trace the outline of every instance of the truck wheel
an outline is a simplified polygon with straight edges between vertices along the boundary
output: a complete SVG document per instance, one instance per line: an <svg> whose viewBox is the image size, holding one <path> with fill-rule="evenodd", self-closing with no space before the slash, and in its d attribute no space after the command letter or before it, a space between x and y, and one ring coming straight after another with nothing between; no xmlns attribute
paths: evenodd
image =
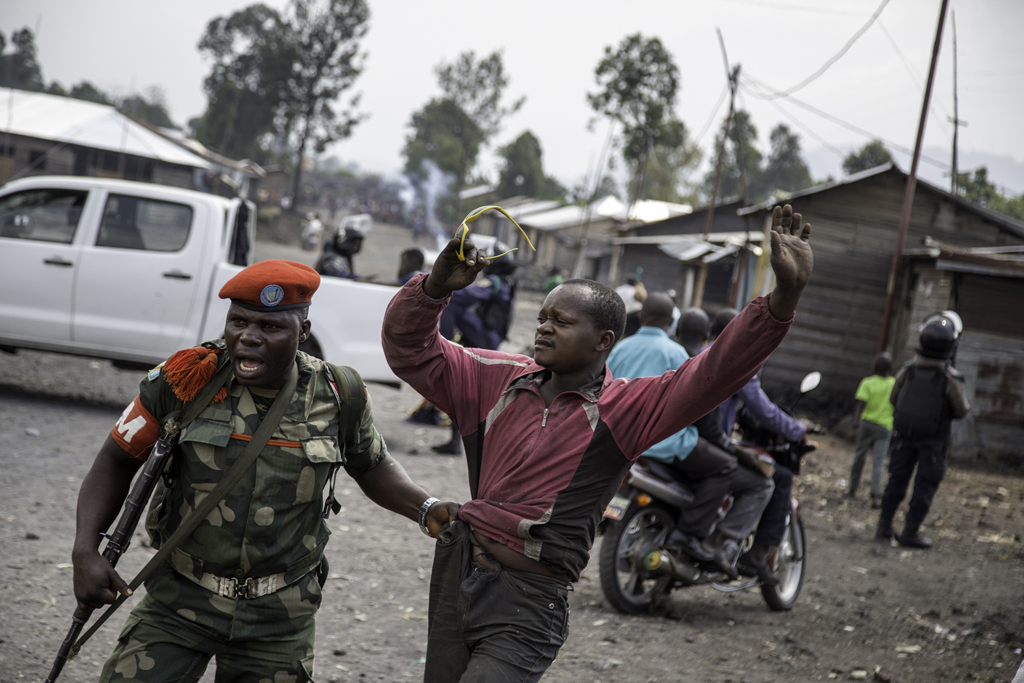
<svg viewBox="0 0 1024 683"><path fill-rule="evenodd" d="M323 352L318 342L314 336L310 335L305 341L300 343L298 347L298 350L316 358L323 360Z"/></svg>
<svg viewBox="0 0 1024 683"><path fill-rule="evenodd" d="M659 548L675 525L674 518L668 510L656 505L638 507L634 505L629 508L623 518L609 525L604 534L599 559L600 581L603 593L610 604L619 611L628 614L636 614L648 612L655 600L670 589L672 580L668 575L647 571L641 561L648 551Z"/></svg>
<svg viewBox="0 0 1024 683"><path fill-rule="evenodd" d="M793 607L801 591L805 567L805 536L800 518L790 512L783 539L778 547L774 570L779 580L778 586L761 585L761 590L764 600L773 611L788 611Z"/></svg>

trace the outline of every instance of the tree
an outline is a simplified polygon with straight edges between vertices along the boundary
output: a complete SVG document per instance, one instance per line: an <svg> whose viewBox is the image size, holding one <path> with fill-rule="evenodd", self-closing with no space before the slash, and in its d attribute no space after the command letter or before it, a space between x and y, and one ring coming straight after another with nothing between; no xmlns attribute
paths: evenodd
<svg viewBox="0 0 1024 683"><path fill-rule="evenodd" d="M68 95L73 98L100 104L111 105L113 103L107 95L89 81L82 81L72 87Z"/></svg>
<svg viewBox="0 0 1024 683"><path fill-rule="evenodd" d="M200 53L212 62L212 68L203 85L209 102L203 115L191 124L195 137L206 146L232 158L249 158L263 162L268 161L269 141L274 132L275 117L284 98L295 55L287 22L276 10L261 4L254 4L225 17L217 17L210 21L198 45Z"/></svg>
<svg viewBox="0 0 1024 683"><path fill-rule="evenodd" d="M809 169L801 154L799 137L784 124L779 124L770 134L770 151L766 166L763 172L762 187L769 192L775 189L794 191L809 187L812 183Z"/></svg>
<svg viewBox="0 0 1024 683"><path fill-rule="evenodd" d="M622 125L622 155L627 164L633 168L635 191L644 174L644 166L653 148L677 148L684 143L685 127L675 117L675 102L679 84L678 70L671 55L657 38L646 39L639 33L624 39L616 51L611 46L605 47L604 56L595 69L595 79L599 87L598 93L587 93L587 101L595 111Z"/></svg>
<svg viewBox="0 0 1024 683"><path fill-rule="evenodd" d="M308 150L320 154L332 143L347 137L363 117L355 111L358 95L340 108L336 100L355 83L363 68L360 41L366 33L369 11L364 0L291 0L284 15L265 5L253 4L229 16L212 19L198 47L214 64L204 84L209 101L206 112L194 123L194 132L202 143L228 156L264 159L270 154L270 140L272 136L282 152L288 147L294 152L293 195L297 196L301 185L302 159Z"/></svg>
<svg viewBox="0 0 1024 683"><path fill-rule="evenodd" d="M500 197L523 195L540 199L556 199L565 201L566 189L557 180L546 175L543 170L542 153L539 141L530 131L525 131L513 142L499 149L498 154L504 159L505 163L499 174L498 193Z"/></svg>
<svg viewBox="0 0 1024 683"><path fill-rule="evenodd" d="M643 187L638 190L635 177L631 180L629 188L630 196L679 203L696 202L695 192L687 179L699 165L703 156L701 150L692 144L684 127L680 137L683 143L674 147L658 145L651 148L643 179Z"/></svg>
<svg viewBox="0 0 1024 683"><path fill-rule="evenodd" d="M849 175L880 166L893 161L892 156L880 140L873 140L856 152L851 152L844 160L842 166L845 174Z"/></svg>
<svg viewBox="0 0 1024 683"><path fill-rule="evenodd" d="M294 141L296 162L293 174L293 196L297 197L301 184L302 160L307 148L320 155L329 144L349 137L353 129L364 117L355 112L360 97L355 95L344 109L334 104L342 93L352 87L363 69L363 55L360 51L360 41L367 31L369 10L364 0L292 0L290 5L289 30L295 57L285 91L284 109L279 112L278 128L287 132Z"/></svg>
<svg viewBox="0 0 1024 683"><path fill-rule="evenodd" d="M441 63L434 69L445 98L452 100L473 120L482 133L485 142L489 140L499 131L502 120L518 111L526 101L524 96L505 107L501 102L509 82L504 70L501 51L495 52L477 62L474 51L462 52L453 64Z"/></svg>
<svg viewBox="0 0 1024 683"><path fill-rule="evenodd" d="M162 91L158 87L154 87L149 90L148 97L136 94L122 98L117 105L119 111L131 117L159 127L168 128L177 128L171 119L166 107L165 98Z"/></svg>
<svg viewBox="0 0 1024 683"><path fill-rule="evenodd" d="M10 41L14 48L11 53L6 53L6 41L0 33L0 87L7 87L38 92L43 91L45 87L42 75L42 71L36 56L36 48L32 31L27 27L11 33Z"/></svg>
<svg viewBox="0 0 1024 683"><path fill-rule="evenodd" d="M728 197L738 197L746 194L748 201L758 197L765 191L762 170L763 155L756 147L757 131L750 119L749 113L742 109L735 112L728 134L717 195L720 201ZM704 194L709 197L714 181L715 171L713 167L705 176L702 188ZM716 138L715 149L719 149L724 132L724 123ZM746 184L746 191L744 194L744 173Z"/></svg>
<svg viewBox="0 0 1024 683"><path fill-rule="evenodd" d="M982 166L971 172L958 174L958 194L969 201L974 202L984 207L1024 221L1024 195L1015 197L1009 196L1004 196L994 184L990 182L987 176L987 167Z"/></svg>
<svg viewBox="0 0 1024 683"><path fill-rule="evenodd" d="M421 202L436 202L436 210L442 221L449 222L455 220L458 209L456 198L464 178L475 163L484 139L484 134L470 116L451 99L433 99L420 110L413 113L410 125L412 132L408 137L403 152L406 158L405 171ZM435 182L429 168L430 164L447 176L446 182L439 184Z"/></svg>

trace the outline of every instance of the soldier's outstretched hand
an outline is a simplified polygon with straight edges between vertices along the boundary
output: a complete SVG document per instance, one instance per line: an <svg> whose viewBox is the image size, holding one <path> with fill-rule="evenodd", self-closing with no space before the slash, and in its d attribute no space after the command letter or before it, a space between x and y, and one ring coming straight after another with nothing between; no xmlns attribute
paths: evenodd
<svg viewBox="0 0 1024 683"><path fill-rule="evenodd" d="M773 211L770 237L771 245L771 263L775 276L777 285L770 297L769 306L773 316L780 320L788 320L792 317L801 294L810 278L813 267L813 255L809 242L811 226L803 223L801 214L793 213L792 207L788 204L782 207L776 206Z"/></svg>
<svg viewBox="0 0 1024 683"><path fill-rule="evenodd" d="M482 252L477 249L472 241L467 237L464 242L457 236L449 242L436 259L430 273L424 283L424 292L432 298L444 298L452 292L466 287L474 282L479 272L485 267L487 262ZM466 260L459 258L460 250Z"/></svg>

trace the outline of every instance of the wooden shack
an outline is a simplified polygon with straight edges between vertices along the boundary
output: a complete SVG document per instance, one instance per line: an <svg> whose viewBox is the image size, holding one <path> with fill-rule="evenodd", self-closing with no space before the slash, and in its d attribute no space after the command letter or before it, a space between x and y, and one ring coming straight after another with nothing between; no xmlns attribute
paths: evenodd
<svg viewBox="0 0 1024 683"><path fill-rule="evenodd" d="M888 280L907 175L891 163L836 181L790 194L786 200L812 225L812 241L815 255L814 274L802 298L793 326L785 341L764 366L762 381L768 391L779 398L792 393L806 372L817 370L823 373L822 386L800 404L823 417L840 418L852 409L854 392L860 379L869 374L879 343ZM928 238L959 248L992 248L1024 245L1024 222L985 209L919 179L913 204L906 248L920 247ZM886 348L897 350L897 359L906 357L905 348L914 342L915 319L950 306L960 312L967 326L981 315L988 326L997 325L998 309L981 314L986 299L999 302L1019 285L1007 280L979 282L941 270L934 277L944 283L917 294L917 314L895 324ZM907 298L915 271L905 266L896 287L904 296L893 315L906 315ZM767 203L738 211L740 216L756 217L760 225L769 220L772 204ZM970 292L967 296L952 294L958 282ZM965 335L965 348L974 344Z"/></svg>

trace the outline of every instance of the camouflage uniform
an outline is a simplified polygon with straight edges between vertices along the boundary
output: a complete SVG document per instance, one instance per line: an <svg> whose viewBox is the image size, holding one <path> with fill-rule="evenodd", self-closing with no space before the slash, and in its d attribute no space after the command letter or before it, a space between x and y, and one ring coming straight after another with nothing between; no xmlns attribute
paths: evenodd
<svg viewBox="0 0 1024 683"><path fill-rule="evenodd" d="M332 464L343 460L338 442L339 414L324 363L299 351L296 357L299 373L295 396L267 446L235 487L145 584L148 593L131 613L121 633L118 645L105 666L100 681L198 681L212 656L217 656L217 680L281 683L312 680L315 614L322 598L316 574L330 531L322 516L323 492ZM226 401L210 404L182 433L172 469L172 484L147 524L158 543L172 534L183 517L199 504L236 460L277 393L228 382ZM372 407L367 397L357 441L347 443L343 465L350 476L357 477L381 462L387 449L372 422ZM198 584L205 574L207 585L213 577L274 577L281 589L256 599L226 597ZM157 421L182 406L161 372L153 372L141 384L139 400ZM223 349L223 341L204 345Z"/></svg>

